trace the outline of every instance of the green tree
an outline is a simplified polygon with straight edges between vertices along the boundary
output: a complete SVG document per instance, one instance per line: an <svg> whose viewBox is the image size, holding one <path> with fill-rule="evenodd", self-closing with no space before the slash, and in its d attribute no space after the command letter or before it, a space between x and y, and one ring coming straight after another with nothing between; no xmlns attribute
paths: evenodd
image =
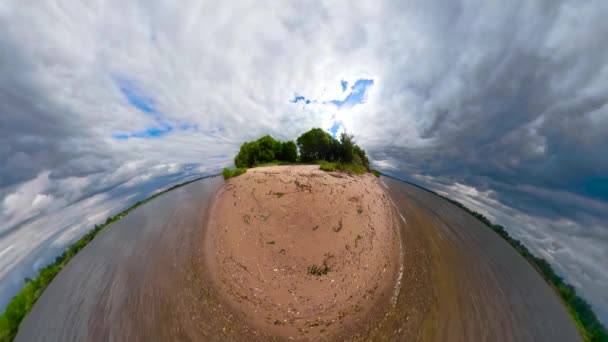
<svg viewBox="0 0 608 342"><path fill-rule="evenodd" d="M356 143L353 147L353 150L354 154L353 158L358 157L357 162L353 161L354 163L364 167L369 170L369 160L364 150L359 147ZM358 164L359 160L361 164Z"/></svg>
<svg viewBox="0 0 608 342"><path fill-rule="evenodd" d="M281 160L289 162L295 162L297 159L297 148L296 144L292 141L287 141L282 143L281 154Z"/></svg>
<svg viewBox="0 0 608 342"><path fill-rule="evenodd" d="M261 163L273 161L281 151L281 143L277 141L269 135L266 135L257 140L257 143L259 147L256 162L261 162Z"/></svg>
<svg viewBox="0 0 608 342"><path fill-rule="evenodd" d="M318 160L335 161L338 159L339 142L326 132L319 128L314 128L302 134L297 140L297 145L300 150L301 160L307 162L313 162Z"/></svg>
<svg viewBox="0 0 608 342"><path fill-rule="evenodd" d="M235 158L234 162L237 168L245 168L254 166L258 162L256 159L259 153L259 144L255 141L253 142L246 142L242 144L238 154Z"/></svg>
<svg viewBox="0 0 608 342"><path fill-rule="evenodd" d="M234 160L235 166L238 168L244 168L253 167L260 163L272 162L276 160L294 162L297 160L297 148L293 141L283 142L278 141L269 135L266 135L253 142L246 142L242 144L238 154L237 155Z"/></svg>
<svg viewBox="0 0 608 342"><path fill-rule="evenodd" d="M354 148L355 144L354 143L354 138L352 134L348 134L344 132L340 134L340 142L341 150L340 157L341 161L345 163L349 163L353 162Z"/></svg>

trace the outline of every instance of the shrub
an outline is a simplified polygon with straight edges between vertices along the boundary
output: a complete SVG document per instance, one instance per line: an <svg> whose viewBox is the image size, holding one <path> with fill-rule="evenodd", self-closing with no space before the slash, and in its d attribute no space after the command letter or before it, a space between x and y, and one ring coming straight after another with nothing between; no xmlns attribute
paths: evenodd
<svg viewBox="0 0 608 342"><path fill-rule="evenodd" d="M318 160L335 161L339 160L339 155L340 143L335 139L331 135L319 128L314 128L302 134L297 140L297 145L300 150L301 160L304 162L313 162Z"/></svg>
<svg viewBox="0 0 608 342"><path fill-rule="evenodd" d="M361 166L368 170L369 166L369 160L364 150L358 146L355 142L354 136L346 133L341 133L339 142L326 132L319 128L313 128L300 136L297 140L297 145L300 150L301 160L304 162L310 162L322 160L330 162L340 162L346 164L353 164Z"/></svg>
<svg viewBox="0 0 608 342"><path fill-rule="evenodd" d="M296 144L292 141L282 142L282 147L281 154L279 159L283 161L292 162L296 162L298 157L297 152L297 148Z"/></svg>
<svg viewBox="0 0 608 342"><path fill-rule="evenodd" d="M230 169L226 168L224 168L222 172L222 174L224 178L224 179L228 179L232 177L232 173Z"/></svg>
<svg viewBox="0 0 608 342"><path fill-rule="evenodd" d="M319 166L320 164L320 169L324 171L335 171L337 167L337 163L334 163L321 160L322 161L318 161Z"/></svg>
<svg viewBox="0 0 608 342"><path fill-rule="evenodd" d="M354 152L354 136L343 132L340 136L340 159L342 162L349 163L353 162Z"/></svg>
<svg viewBox="0 0 608 342"><path fill-rule="evenodd" d="M326 275L330 270L329 266L324 262L322 266L312 265L308 267L308 274L312 275L321 276Z"/></svg>
<svg viewBox="0 0 608 342"><path fill-rule="evenodd" d="M229 168L224 168L222 172L224 179L228 179L234 177L236 177L245 173L246 173L247 169L245 168L237 168L233 170L227 169Z"/></svg>
<svg viewBox="0 0 608 342"><path fill-rule="evenodd" d="M279 142L269 135L266 135L255 141L243 143L234 161L236 168L245 168L257 166L261 164L277 161L295 162L297 159L297 147L293 141Z"/></svg>

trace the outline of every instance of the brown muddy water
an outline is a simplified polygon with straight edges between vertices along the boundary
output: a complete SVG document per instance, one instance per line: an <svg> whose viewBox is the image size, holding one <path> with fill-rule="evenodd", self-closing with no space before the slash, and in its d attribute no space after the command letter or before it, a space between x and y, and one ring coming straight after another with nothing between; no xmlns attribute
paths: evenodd
<svg viewBox="0 0 608 342"><path fill-rule="evenodd" d="M215 176L196 182L170 192L137 209L101 233L66 266L49 286L21 325L16 341L220 341L281 340L246 324L243 318L220 299L206 271L203 248L209 206L225 181ZM382 183L394 203L394 210L399 219L403 268L390 305L373 311L373 324L356 331L337 333L333 339L417 341L580 341L578 332L557 295L522 257L497 235L463 210L430 193L405 183L382 176Z"/></svg>

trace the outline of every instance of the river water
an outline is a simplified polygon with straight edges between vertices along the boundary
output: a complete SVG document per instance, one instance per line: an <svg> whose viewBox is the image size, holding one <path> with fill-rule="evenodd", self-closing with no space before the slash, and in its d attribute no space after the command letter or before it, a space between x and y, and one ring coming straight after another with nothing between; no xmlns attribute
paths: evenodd
<svg viewBox="0 0 608 342"><path fill-rule="evenodd" d="M195 182L167 193L137 209L102 232L67 265L49 286L21 325L16 341L77 341L272 340L272 336L248 327L215 295L205 271L202 249L208 209L223 181L219 176ZM534 269L513 249L496 234L461 209L430 193L405 183L382 176L382 181L394 203L395 211L400 217L404 264L403 276L392 306L388 308L380 325L361 334L361 339L387 340L464 341L577 341L581 339L559 298Z"/></svg>

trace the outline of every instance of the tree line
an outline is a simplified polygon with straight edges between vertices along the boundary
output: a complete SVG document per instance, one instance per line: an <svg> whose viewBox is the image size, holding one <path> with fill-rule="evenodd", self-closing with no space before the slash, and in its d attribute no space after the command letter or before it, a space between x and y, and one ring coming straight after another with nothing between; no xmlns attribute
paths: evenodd
<svg viewBox="0 0 608 342"><path fill-rule="evenodd" d="M296 140L297 144L292 141L281 142L276 140L268 134L254 141L243 143L234 161L236 168L242 168L253 167L265 163L278 161L291 163L296 162L312 163L321 161L351 164L369 169L369 160L364 150L356 144L353 134L342 133L339 139L335 139L330 134L319 128L314 128L299 136Z"/></svg>

